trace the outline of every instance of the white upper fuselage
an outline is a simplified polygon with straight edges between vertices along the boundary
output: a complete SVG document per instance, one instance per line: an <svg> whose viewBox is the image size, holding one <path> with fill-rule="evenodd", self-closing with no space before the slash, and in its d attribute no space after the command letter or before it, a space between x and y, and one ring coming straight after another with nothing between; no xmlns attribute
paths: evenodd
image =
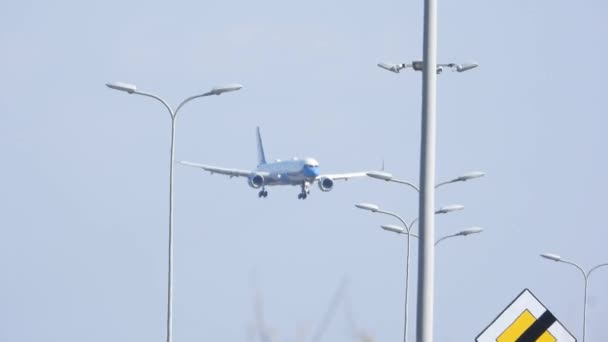
<svg viewBox="0 0 608 342"><path fill-rule="evenodd" d="M282 161L280 160L259 165L254 172L264 174L264 185L300 185L304 182L312 183L319 175L319 164L315 159L311 158L300 159L294 158L295 159Z"/></svg>

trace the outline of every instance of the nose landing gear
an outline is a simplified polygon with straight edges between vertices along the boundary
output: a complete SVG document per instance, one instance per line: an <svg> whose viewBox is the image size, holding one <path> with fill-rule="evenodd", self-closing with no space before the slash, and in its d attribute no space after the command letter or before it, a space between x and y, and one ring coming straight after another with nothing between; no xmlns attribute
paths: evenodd
<svg viewBox="0 0 608 342"><path fill-rule="evenodd" d="M302 189L300 194L298 194L298 199L306 199L309 194L310 194L310 190L309 188L310 184L307 182L303 182L301 188Z"/></svg>

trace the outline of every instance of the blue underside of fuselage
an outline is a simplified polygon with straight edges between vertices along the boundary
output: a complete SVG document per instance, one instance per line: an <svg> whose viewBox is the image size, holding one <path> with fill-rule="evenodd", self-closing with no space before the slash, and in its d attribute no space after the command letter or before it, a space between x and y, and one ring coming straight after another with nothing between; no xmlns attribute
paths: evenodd
<svg viewBox="0 0 608 342"><path fill-rule="evenodd" d="M274 170L262 166L257 169L264 172L268 172L271 174L264 177L264 186L283 185L300 185L305 182L312 183L319 175L319 170L318 166L309 166L307 165L302 167L297 171L294 170L288 171L289 167L286 167L282 172L276 169Z"/></svg>
<svg viewBox="0 0 608 342"><path fill-rule="evenodd" d="M294 174L281 174L280 177L277 175L272 175L265 177L264 181L265 185L269 186L278 185L301 185L304 181L311 183L315 180L315 177L308 177L299 172Z"/></svg>

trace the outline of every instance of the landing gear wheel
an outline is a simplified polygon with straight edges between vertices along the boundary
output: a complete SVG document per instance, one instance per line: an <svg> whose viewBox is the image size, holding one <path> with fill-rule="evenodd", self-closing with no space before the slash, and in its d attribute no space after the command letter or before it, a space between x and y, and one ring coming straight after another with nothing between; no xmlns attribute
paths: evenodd
<svg viewBox="0 0 608 342"><path fill-rule="evenodd" d="M262 190L258 193L258 197L260 198L264 197L264 198L268 196L268 192L264 190Z"/></svg>
<svg viewBox="0 0 608 342"><path fill-rule="evenodd" d="M301 192L298 196L298 199L306 199L308 194L310 194L310 190L309 185L311 185L307 182L303 182L301 186Z"/></svg>

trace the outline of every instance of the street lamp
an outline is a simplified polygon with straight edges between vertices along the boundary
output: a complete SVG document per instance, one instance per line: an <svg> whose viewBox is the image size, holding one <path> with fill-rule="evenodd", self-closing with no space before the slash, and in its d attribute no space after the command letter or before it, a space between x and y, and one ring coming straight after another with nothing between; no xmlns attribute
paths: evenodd
<svg viewBox="0 0 608 342"><path fill-rule="evenodd" d="M403 227L393 226L382 226L383 229L394 232L407 234L407 243L406 266L405 292L404 335L404 341L407 341L408 311L408 295L409 273L410 247L410 237L414 235L411 232L411 228L418 220L418 218L412 220L409 224L400 216L392 212L381 210L378 205L369 203L360 203L355 205L355 207L375 213L379 213L391 216L398 219L403 225ZM435 211L435 214L446 214L454 211L463 210L465 206L459 205L447 205Z"/></svg>
<svg viewBox="0 0 608 342"><path fill-rule="evenodd" d="M588 280L592 272L601 267L608 266L608 263L603 263L595 266L590 269L586 273L578 264L562 259L560 255L555 254L551 253L544 253L540 255L540 256L549 260L566 263L575 267L580 271L583 276L584 280L584 300L583 321L583 325L582 342L585 341L586 321L587 294Z"/></svg>
<svg viewBox="0 0 608 342"><path fill-rule="evenodd" d="M393 182L403 184L408 186L419 192L419 188L411 182L394 178L392 174L387 172L381 171L373 171L366 173L369 177L389 182ZM485 176L485 173L480 171L476 171L472 172L469 172L462 175L451 180L442 182L436 185L435 188L438 188L444 185L459 182L463 182Z"/></svg>
<svg viewBox="0 0 608 342"><path fill-rule="evenodd" d="M446 239L458 236L467 236L473 234L481 233L484 229L480 227L470 227L472 228L465 229L453 234L445 236L439 239L435 242L435 246L439 244L442 241ZM407 234L415 238L419 236L413 233L408 233L405 228L400 226L391 224L381 225L381 228L387 231L393 232L399 234Z"/></svg>
<svg viewBox="0 0 608 342"><path fill-rule="evenodd" d="M377 64L380 68L396 73L400 73L401 70L407 68L411 68L416 71L423 71L423 61L414 61L410 63L398 63L400 64L386 63L382 62ZM437 66L436 72L439 74L446 68L450 69L457 72L464 72L478 67L478 63L465 63L461 64L453 63L449 63L445 64L436 64Z"/></svg>
<svg viewBox="0 0 608 342"><path fill-rule="evenodd" d="M434 238L434 218L432 212L435 204L436 136L436 75L442 72L446 67L458 72L464 72L476 68L478 63L460 64L453 63L443 64L437 64L437 0L424 0L423 49L423 60L407 64L403 63L399 64L379 63L378 66L391 72L398 73L405 68L411 68L416 71L422 71L422 78L423 82L422 91L420 174L419 211L421 238L419 242L419 270L418 285L417 342L433 342L434 271L434 246L432 242Z"/></svg>
<svg viewBox="0 0 608 342"><path fill-rule="evenodd" d="M232 84L215 87L207 92L189 97L184 100L180 103L175 111L171 108L167 102L158 96L148 93L137 91L137 86L121 82L115 82L106 84L108 88L125 92L129 94L135 94L153 98L161 102L168 111L171 118L171 132L170 155L169 184L169 208L168 267L167 310L167 342L172 342L172 301L173 259L173 173L175 161L174 159L175 143L175 124L177 115L180 109L187 103L197 98L213 95L220 95L227 92L237 91L243 87L239 84Z"/></svg>

